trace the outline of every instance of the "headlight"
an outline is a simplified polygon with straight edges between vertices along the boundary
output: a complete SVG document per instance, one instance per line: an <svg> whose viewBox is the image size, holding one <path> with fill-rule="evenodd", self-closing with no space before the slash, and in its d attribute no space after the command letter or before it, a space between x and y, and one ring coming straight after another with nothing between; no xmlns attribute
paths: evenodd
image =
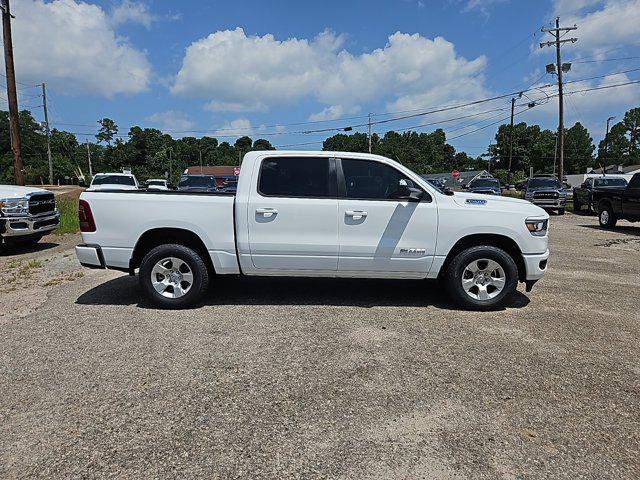
<svg viewBox="0 0 640 480"><path fill-rule="evenodd" d="M525 221L526 226L530 233L534 236L539 236L541 237L546 235L547 231L548 223L548 219L540 220L542 219L533 219Z"/></svg>
<svg viewBox="0 0 640 480"><path fill-rule="evenodd" d="M0 212L4 215L18 215L23 214L28 212L29 206L29 200L25 198L9 198L5 199L0 199Z"/></svg>

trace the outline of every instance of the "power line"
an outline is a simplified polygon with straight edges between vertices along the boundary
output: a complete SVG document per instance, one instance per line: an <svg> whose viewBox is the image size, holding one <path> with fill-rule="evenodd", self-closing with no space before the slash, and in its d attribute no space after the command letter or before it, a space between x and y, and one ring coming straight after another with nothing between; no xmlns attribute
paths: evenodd
<svg viewBox="0 0 640 480"><path fill-rule="evenodd" d="M631 60L640 59L640 56L632 56L628 57L625 57L605 59L595 60L573 60L571 63L575 64L590 63L611 62L614 61L618 61Z"/></svg>

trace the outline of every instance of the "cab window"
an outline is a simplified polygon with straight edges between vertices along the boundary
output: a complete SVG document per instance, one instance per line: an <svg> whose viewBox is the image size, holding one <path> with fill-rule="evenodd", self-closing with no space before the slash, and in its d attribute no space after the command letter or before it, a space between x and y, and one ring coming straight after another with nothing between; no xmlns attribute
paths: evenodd
<svg viewBox="0 0 640 480"><path fill-rule="evenodd" d="M409 188L416 188L413 182L401 172L390 166L380 162L363 160L347 159L341 160L345 186L345 195L347 199L390 200L399 198L400 194L399 189L401 182Z"/></svg>

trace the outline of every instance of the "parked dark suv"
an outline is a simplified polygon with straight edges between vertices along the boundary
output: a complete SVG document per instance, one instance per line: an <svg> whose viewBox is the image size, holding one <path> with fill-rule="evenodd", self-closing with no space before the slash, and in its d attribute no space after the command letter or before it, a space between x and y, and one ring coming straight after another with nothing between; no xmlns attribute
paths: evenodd
<svg viewBox="0 0 640 480"><path fill-rule="evenodd" d="M567 192L556 176L536 176L528 180L524 189L524 198L536 205L547 210L556 210L558 214L563 215L565 211L567 196Z"/></svg>

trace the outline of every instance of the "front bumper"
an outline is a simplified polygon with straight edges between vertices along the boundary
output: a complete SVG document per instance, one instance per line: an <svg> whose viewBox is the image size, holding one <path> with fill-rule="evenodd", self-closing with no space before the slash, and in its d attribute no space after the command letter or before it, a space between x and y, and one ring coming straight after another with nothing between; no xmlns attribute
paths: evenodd
<svg viewBox="0 0 640 480"><path fill-rule="evenodd" d="M526 271L526 276L525 278L527 282L533 282L538 280L545 274L547 267L547 263L549 255L549 250L547 249L543 254L522 254Z"/></svg>
<svg viewBox="0 0 640 480"><path fill-rule="evenodd" d="M533 204L542 208L566 208L566 196L561 198L553 199L527 199Z"/></svg>
<svg viewBox="0 0 640 480"><path fill-rule="evenodd" d="M60 222L60 213L56 212L33 216L15 217L0 217L0 232L3 237L17 237L41 234L45 234L57 228Z"/></svg>

